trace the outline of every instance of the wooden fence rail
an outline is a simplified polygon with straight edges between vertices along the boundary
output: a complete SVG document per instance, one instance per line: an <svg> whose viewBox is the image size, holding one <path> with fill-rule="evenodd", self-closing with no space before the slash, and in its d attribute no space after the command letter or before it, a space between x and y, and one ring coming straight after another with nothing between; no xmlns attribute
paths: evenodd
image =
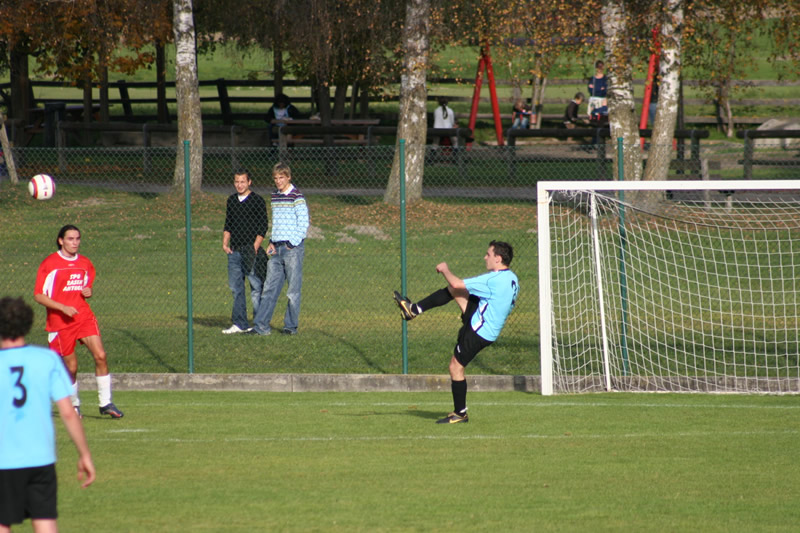
<svg viewBox="0 0 800 533"><path fill-rule="evenodd" d="M216 88L216 95L200 97L202 103L219 103L219 113L204 113L205 120L221 120L223 124L231 125L237 120L251 120L264 118L262 112L233 112L233 104L256 104L264 107L264 111L274 101L274 96L234 96L240 88L265 89L274 87L273 80L239 80L217 79L198 82L201 88ZM156 90L156 82L129 82L121 80L109 83L109 90L118 92L119 97L109 99L109 105L121 105L123 112L119 119L129 122L155 121L157 115L134 113L134 105L154 105L159 101L153 97L131 97L131 91L135 89ZM732 106L765 106L793 108L800 106L800 98L735 98L730 100ZM54 102L63 102L67 104L81 104L82 98L36 98L33 88L62 88L70 86L61 82L47 81L31 81L30 103L32 107ZM428 101L434 101L452 85L471 86L471 82L451 79L429 79L430 86L437 87L436 94L429 94ZM762 86L800 86L800 82L779 82L772 80L736 80L735 84L757 87ZM586 82L582 79L547 80L549 85L560 86L569 85L582 87ZM7 109L10 105L10 83L1 83L0 88L0 98ZM370 102L398 102L398 95L385 94L370 97ZM715 123L717 119L713 117L687 117L686 123ZM569 98L544 98L543 105L567 105ZM686 98L683 102L687 105L702 105L714 103L705 98ZM289 79L283 82L284 87L309 87L307 82ZM302 104L311 104L312 98L309 90L309 96L297 96L292 101ZM471 100L471 96L449 96L450 102L467 102ZM499 80L498 86L512 86L510 81ZM175 82L166 82L166 87L174 92ZM689 86L698 85L698 81L688 80L684 83ZM175 104L175 97L168 97L167 104ZM561 116L547 115L546 119L557 119ZM636 84L642 84L643 80L636 80Z"/></svg>
<svg viewBox="0 0 800 533"><path fill-rule="evenodd" d="M763 157L758 159L754 158L755 150L755 143L756 139L800 139L800 130L743 130L737 132L737 137L744 139L744 155L743 159L737 162L743 166L744 179L753 179L753 166L794 167L800 167L800 161L795 154L790 154L794 157L771 157L767 158Z"/></svg>

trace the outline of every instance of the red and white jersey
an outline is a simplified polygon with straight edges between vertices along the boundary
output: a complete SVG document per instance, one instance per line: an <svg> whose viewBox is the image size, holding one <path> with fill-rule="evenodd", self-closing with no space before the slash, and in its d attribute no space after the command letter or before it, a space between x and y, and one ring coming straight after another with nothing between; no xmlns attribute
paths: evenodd
<svg viewBox="0 0 800 533"><path fill-rule="evenodd" d="M92 287L95 277L95 270L91 261L86 257L79 254L72 258L67 258L59 251L50 255L43 260L38 269L34 294L44 294L59 303L76 308L78 313L71 318L57 310L47 309L46 331L55 332L82 321L94 319L94 315L89 305L81 292L84 287Z"/></svg>

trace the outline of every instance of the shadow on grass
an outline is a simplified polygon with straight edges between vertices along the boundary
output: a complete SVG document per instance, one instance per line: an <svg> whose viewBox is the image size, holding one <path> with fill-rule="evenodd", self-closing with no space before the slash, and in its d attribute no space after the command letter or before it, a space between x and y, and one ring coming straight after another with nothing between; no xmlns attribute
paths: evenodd
<svg viewBox="0 0 800 533"><path fill-rule="evenodd" d="M388 372L387 370L379 365L374 361L368 358L362 349L355 344L347 341L323 330L315 330L319 334L332 340L332 341L345 346L349 348L366 364L367 368L371 369L380 374L384 374Z"/></svg>
<svg viewBox="0 0 800 533"><path fill-rule="evenodd" d="M361 418L365 418L373 416L396 416L400 415L411 416L424 419L433 420L437 420L445 416L444 411L430 412L432 411L422 411L412 408L408 408L407 410L400 412L386 412L370 411L358 413L346 414L338 414L334 416L340 416Z"/></svg>
<svg viewBox="0 0 800 533"><path fill-rule="evenodd" d="M413 416L419 418L431 420L437 420L441 418L446 415L446 412L440 411L433 412L429 411L424 411L413 409L409 409L403 413L408 416Z"/></svg>
<svg viewBox="0 0 800 533"><path fill-rule="evenodd" d="M130 330L124 329L115 329L114 331L128 338L132 343L137 344L142 347L147 354L161 367L165 369L169 373L174 373L181 372L184 370L179 370L175 367L169 364L147 343L145 339L133 334Z"/></svg>
<svg viewBox="0 0 800 533"><path fill-rule="evenodd" d="M206 316L202 317L193 317L193 323L199 326L214 328L226 328L230 326L230 317L226 316L225 317L213 316ZM184 322L188 322L188 318L185 315L177 317Z"/></svg>

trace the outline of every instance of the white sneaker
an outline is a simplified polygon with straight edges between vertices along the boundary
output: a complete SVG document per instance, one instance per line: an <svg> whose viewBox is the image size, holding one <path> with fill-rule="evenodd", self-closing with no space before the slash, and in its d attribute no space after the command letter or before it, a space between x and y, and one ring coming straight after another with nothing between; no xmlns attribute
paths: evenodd
<svg viewBox="0 0 800 533"><path fill-rule="evenodd" d="M248 328L248 330L241 329L241 328L234 324L230 327L221 331L224 334L230 334L243 333L247 331L252 328Z"/></svg>

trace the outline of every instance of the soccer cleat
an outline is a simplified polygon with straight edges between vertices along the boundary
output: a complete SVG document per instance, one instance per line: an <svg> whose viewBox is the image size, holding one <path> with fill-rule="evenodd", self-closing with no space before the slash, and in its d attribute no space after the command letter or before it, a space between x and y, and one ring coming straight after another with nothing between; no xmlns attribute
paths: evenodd
<svg viewBox="0 0 800 533"><path fill-rule="evenodd" d="M454 412L452 412L445 417L436 421L437 424L446 424L465 423L469 422L468 414L465 411L463 415L460 415Z"/></svg>
<svg viewBox="0 0 800 533"><path fill-rule="evenodd" d="M73 406L75 411L78 416L79 420L83 418L80 408L80 406Z"/></svg>
<svg viewBox="0 0 800 533"><path fill-rule="evenodd" d="M245 333L251 330L253 328L243 329L238 326L234 324L230 327L221 331L224 334L228 334Z"/></svg>
<svg viewBox="0 0 800 533"><path fill-rule="evenodd" d="M394 290L393 297L395 302L400 309L403 319L407 321L412 319L418 315L418 313L414 312L412 302L408 298L404 297Z"/></svg>
<svg viewBox="0 0 800 533"><path fill-rule="evenodd" d="M101 415L109 414L111 417L115 419L121 418L125 415L112 403L106 405L99 408L99 411Z"/></svg>

